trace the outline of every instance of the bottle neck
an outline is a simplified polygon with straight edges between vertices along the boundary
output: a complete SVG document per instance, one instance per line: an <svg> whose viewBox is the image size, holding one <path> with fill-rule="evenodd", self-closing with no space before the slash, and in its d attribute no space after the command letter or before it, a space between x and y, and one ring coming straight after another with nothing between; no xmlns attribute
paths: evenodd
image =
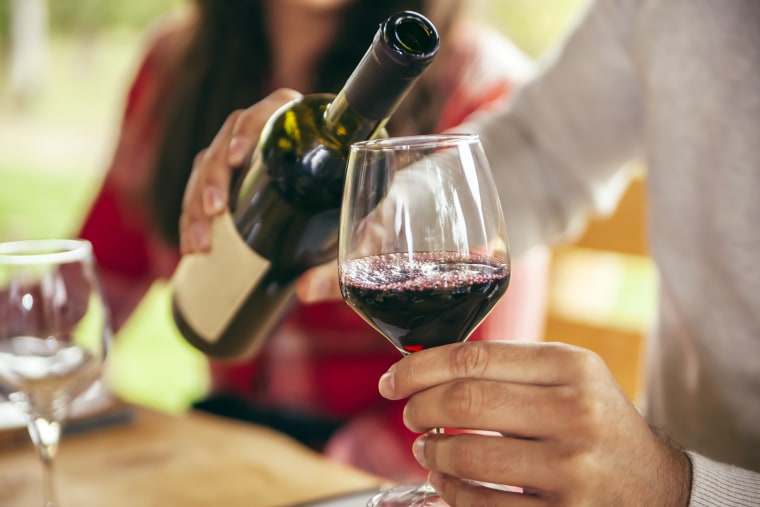
<svg viewBox="0 0 760 507"><path fill-rule="evenodd" d="M378 29L369 48L341 90L324 113L325 127L344 144L373 137L381 131L396 108L434 57L438 49L438 36L432 24L425 17L410 11L403 11L388 18Z"/></svg>
<svg viewBox="0 0 760 507"><path fill-rule="evenodd" d="M366 117L352 107L347 98L346 90L344 88L330 103L324 113L324 126L338 142L347 147L354 142L374 138L384 127L390 115L391 110L383 117L376 119Z"/></svg>

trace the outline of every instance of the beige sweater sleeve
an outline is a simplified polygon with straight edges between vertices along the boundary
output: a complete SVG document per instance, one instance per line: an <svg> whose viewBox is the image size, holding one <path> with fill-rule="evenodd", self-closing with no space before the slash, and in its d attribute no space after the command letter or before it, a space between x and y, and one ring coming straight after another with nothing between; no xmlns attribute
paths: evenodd
<svg viewBox="0 0 760 507"><path fill-rule="evenodd" d="M758 38L760 3L750 0L715 3L686 0L599 0L590 4L558 51L540 63L539 74L518 93L510 109L494 113L481 113L460 129L480 134L493 170L507 222L512 250L516 255L537 243L563 240L579 232L590 214L606 212L614 206L630 175L623 167L639 156L660 163L649 168L657 174L657 200L650 212L661 214L653 226L658 227L656 259L660 268L683 268L678 248L691 248L680 235L667 242L681 228L677 218L661 215L673 211L672 197L685 187L696 188L691 176L715 174L710 150L718 150L733 161L733 171L747 177L746 184L735 187L735 207L728 198L720 209L725 215L757 198L748 197L759 159L730 148L757 136L758 121L747 116L743 125L716 141L712 115L707 121L696 113L707 110L694 94L707 98L711 89L723 90L726 76L752 74L754 53L741 42ZM695 453L689 453L693 466L691 507L760 506L760 474L712 461ZM681 330L693 332L687 345L670 343L672 336L662 336L658 351L664 369L681 369L684 347L699 351L704 371L717 372L709 382L727 387L736 372L723 371L712 347L736 347L744 343L723 344L714 337L729 335L716 321L717 328ZM731 236L725 228L712 229L716 253L731 247L757 237L756 232ZM691 208L677 208L683 218L698 216L706 210L699 197L712 197L710 185L703 185L685 201ZM696 403L701 393L681 390L681 385L669 385L670 403L693 396ZM679 65L703 64L716 72L698 72L698 84ZM733 321L733 337L753 332L751 318L744 322ZM692 54L693 47L704 47L706 40L725 42L727 46L708 46L712 54ZM757 106L757 93L744 93L746 111ZM746 58L726 59L735 46L746 51ZM667 93L671 89L687 98L684 108ZM703 287L691 279L690 294L704 294ZM704 427L721 432L719 421L703 421ZM716 30L708 40L694 26ZM719 303L739 308L748 303L743 300ZM744 407L757 401L756 394L747 394ZM738 414L730 413L715 418L741 420ZM678 300L682 308L692 308L691 300ZM737 391L745 388L744 380L737 380ZM743 435L746 445L752 445L752 436ZM661 64L655 69L646 66L652 61ZM663 343L674 349L663 354ZM727 34L724 25L735 31ZM754 350L746 343L747 354Z"/></svg>
<svg viewBox="0 0 760 507"><path fill-rule="evenodd" d="M755 507L760 505L760 474L755 473L732 466L715 462L695 453L688 453L692 463L692 487L689 507Z"/></svg>
<svg viewBox="0 0 760 507"><path fill-rule="evenodd" d="M510 109L496 113L482 113L462 128L480 135L492 166L505 213L513 252L519 254L535 244L567 239L580 233L588 215L612 211L629 178L629 173L620 169L638 153L641 142L641 100L635 64L630 55L629 47L635 26L635 11L630 0L603 0L590 5L562 45L540 62L538 76L518 92Z"/></svg>

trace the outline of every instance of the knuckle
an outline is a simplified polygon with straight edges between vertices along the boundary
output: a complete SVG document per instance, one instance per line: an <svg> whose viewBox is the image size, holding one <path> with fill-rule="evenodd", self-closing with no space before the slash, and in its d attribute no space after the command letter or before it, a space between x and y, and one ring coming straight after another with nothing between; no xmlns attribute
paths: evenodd
<svg viewBox="0 0 760 507"><path fill-rule="evenodd" d="M251 106L251 107L233 112L228 119L232 126L232 136L238 135L242 131L246 130L246 126L254 122L259 118L260 114L256 106Z"/></svg>
<svg viewBox="0 0 760 507"><path fill-rule="evenodd" d="M602 410L600 403L596 398L589 396L584 389L578 386L565 386L561 389L560 396L565 413L580 427L587 427L595 423L600 417Z"/></svg>
<svg viewBox="0 0 760 507"><path fill-rule="evenodd" d="M237 123L241 116L250 115L253 108L253 106L243 109L242 108L234 109L228 116L225 123L231 126Z"/></svg>
<svg viewBox="0 0 760 507"><path fill-rule="evenodd" d="M459 380L452 383L448 386L444 395L444 399L448 401L444 404L445 410L449 411L448 415L453 421L466 423L471 422L472 417L481 413L484 406L485 397L479 383Z"/></svg>
<svg viewBox="0 0 760 507"><path fill-rule="evenodd" d="M406 386L415 386L422 385L428 371L429 367L416 360L416 357L409 357L410 360L405 360L408 358L403 358L399 364L400 366L397 370L397 385L400 384Z"/></svg>
<svg viewBox="0 0 760 507"><path fill-rule="evenodd" d="M485 462L485 457L478 447L461 439L455 437L450 440L449 461L452 473L457 476L464 477L471 477L475 475L481 467L479 465Z"/></svg>
<svg viewBox="0 0 760 507"><path fill-rule="evenodd" d="M270 96L272 98L276 101L280 101L284 102L294 100L302 96L301 94L295 90L290 88L281 88L274 91Z"/></svg>
<svg viewBox="0 0 760 507"><path fill-rule="evenodd" d="M600 356L591 350L563 343L556 342L547 344L539 350L540 359L553 363L557 365L557 382L561 384L588 384L596 382L607 369L606 364Z"/></svg>
<svg viewBox="0 0 760 507"><path fill-rule="evenodd" d="M222 127L214 138L218 140L228 135L232 131L236 130L242 119L251 114L250 111L252 107L245 109L235 109L228 115ZM212 142L211 148L213 148L216 143Z"/></svg>
<svg viewBox="0 0 760 507"><path fill-rule="evenodd" d="M193 168L195 168L199 166L203 161L207 153L208 149L209 148L204 148L199 151L195 156L193 160Z"/></svg>
<svg viewBox="0 0 760 507"><path fill-rule="evenodd" d="M571 348L572 363L575 370L575 374L579 379L588 380L598 378L598 374L606 368L606 365L601 357L594 352L587 349L579 348Z"/></svg>
<svg viewBox="0 0 760 507"><path fill-rule="evenodd" d="M587 392L581 389L573 387L565 387L561 396L562 410L560 415L567 423L565 430L568 437L565 441L567 445L566 451L571 454L576 454L593 451L600 437L605 431L605 422L606 408L605 403L594 396L589 396Z"/></svg>
<svg viewBox="0 0 760 507"><path fill-rule="evenodd" d="M458 344L451 349L450 360L450 369L455 377L460 378L479 377L484 373L488 365L488 354L485 348L475 341L471 343L466 343Z"/></svg>

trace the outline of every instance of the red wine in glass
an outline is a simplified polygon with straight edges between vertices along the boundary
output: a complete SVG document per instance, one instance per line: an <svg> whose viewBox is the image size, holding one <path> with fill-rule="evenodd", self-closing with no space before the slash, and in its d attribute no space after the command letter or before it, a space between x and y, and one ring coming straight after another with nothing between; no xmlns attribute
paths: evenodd
<svg viewBox="0 0 760 507"><path fill-rule="evenodd" d="M466 340L508 288L510 277L510 266L494 257L482 255L463 255L452 252L413 252L409 255L396 253L376 255L345 261L341 266L341 288L344 299L361 317L388 339L404 354L415 352L428 348Z"/></svg>

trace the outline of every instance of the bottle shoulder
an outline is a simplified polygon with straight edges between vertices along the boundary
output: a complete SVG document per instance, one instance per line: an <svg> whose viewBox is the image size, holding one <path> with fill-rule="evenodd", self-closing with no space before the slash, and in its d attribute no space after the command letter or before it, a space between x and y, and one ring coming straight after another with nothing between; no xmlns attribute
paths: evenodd
<svg viewBox="0 0 760 507"><path fill-rule="evenodd" d="M324 115L336 95L324 93L306 95L287 104L274 114L265 127L260 140L262 149L273 149L293 151L309 149L314 143L326 142L331 145L336 143L324 125Z"/></svg>
<svg viewBox="0 0 760 507"><path fill-rule="evenodd" d="M345 145L325 124L324 114L335 96L330 94L313 94L297 99L282 109L270 120L258 146L261 169L284 200L301 209L321 209L339 206L349 145Z"/></svg>

